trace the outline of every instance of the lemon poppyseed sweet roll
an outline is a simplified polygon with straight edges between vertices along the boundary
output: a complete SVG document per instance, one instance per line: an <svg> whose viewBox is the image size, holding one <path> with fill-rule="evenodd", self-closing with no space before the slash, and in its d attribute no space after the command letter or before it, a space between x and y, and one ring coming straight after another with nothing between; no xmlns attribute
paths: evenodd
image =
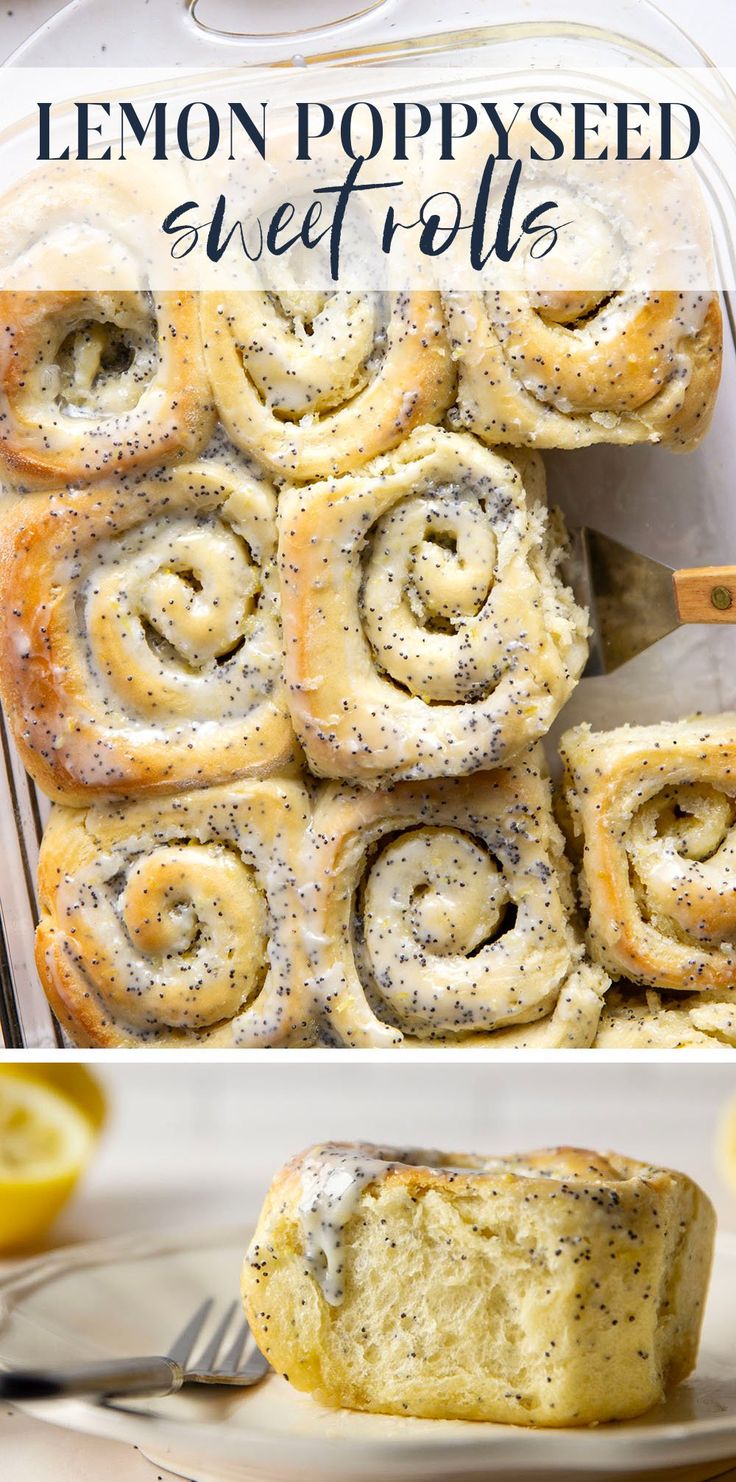
<svg viewBox="0 0 736 1482"><path fill-rule="evenodd" d="M592 956L611 973L651 987L674 990L725 990L736 985L736 713L649 726L624 726L610 732L594 733L585 725L564 734L560 748L566 768L565 792L574 831L584 846L580 879L583 902L589 917L588 940Z"/></svg>
<svg viewBox="0 0 736 1482"><path fill-rule="evenodd" d="M581 949L569 920L571 897L561 835L552 815L548 780L542 775L542 756L534 752L512 767L457 780L398 785L386 791L325 785L314 805L316 889L311 953L313 980L330 1034L342 1045L381 1046L406 1041L477 1044L487 1031L542 1028L534 1024L559 1010L549 1030L551 1044L592 1044L607 980L601 971L583 966Z"/></svg>
<svg viewBox="0 0 736 1482"><path fill-rule="evenodd" d="M202 325L207 364L220 417L234 443L263 462L271 471L298 482L348 472L398 444L417 424L439 422L454 398L456 377L438 294L425 291L401 293L308 291L250 292L202 295Z"/></svg>
<svg viewBox="0 0 736 1482"><path fill-rule="evenodd" d="M455 425L470 429L490 444L532 445L542 448L575 448L597 443L659 443L681 452L695 447L708 428L718 389L722 357L722 322L718 301L714 293L548 293L531 291L447 295L446 310L460 377Z"/></svg>
<svg viewBox="0 0 736 1482"><path fill-rule="evenodd" d="M54 1012L77 1044L104 1047L240 1047L302 1042L312 1022L300 912L300 878L308 825L308 798L297 781L271 779L201 790L167 799L53 812L42 844L39 867L40 922L36 947L37 967Z"/></svg>
<svg viewBox="0 0 736 1482"><path fill-rule="evenodd" d="M470 429L489 443L574 448L600 443L658 443L683 452L695 446L706 432L714 407L722 364L722 328L709 217L696 176L689 164L651 159L643 173L639 161L623 161L611 128L603 120L599 144L604 146L595 161L569 159L561 181L558 166L529 154L517 202L520 214L546 197L554 199L563 224L551 252L522 250L508 267L504 280L486 292L458 292L451 281L444 302L458 373L458 400L451 417L456 425ZM479 144L471 137L462 148L476 158ZM515 148L524 148L524 125Z"/></svg>
<svg viewBox="0 0 736 1482"><path fill-rule="evenodd" d="M272 1183L244 1264L241 1285L248 1319L260 1348L278 1372L325 1404L386 1413L543 1426L587 1425L641 1415L693 1370L711 1263L715 1215L705 1194L687 1176L625 1158L565 1148L512 1157L480 1158L348 1143L314 1147L285 1166Z"/></svg>
<svg viewBox="0 0 736 1482"><path fill-rule="evenodd" d="M462 272L451 273L443 258L443 298L458 375L458 398L451 414L452 425L471 430L490 444L574 449L596 443L659 443L674 450L689 450L703 438L713 412L722 364L722 326L709 211L691 161L659 159L661 149L652 135L637 142L647 150L647 164L625 157L613 118L601 118L594 158L582 158L567 120L559 128L566 164L540 157L538 137L522 117L514 127L513 155L523 158L523 175L514 184L515 211L526 226L536 220L540 200L556 208L547 222L536 221L487 291L478 291ZM455 169L461 196L487 167L479 132L458 145ZM513 167L499 165L509 183Z"/></svg>
<svg viewBox="0 0 736 1482"><path fill-rule="evenodd" d="M314 773L374 784L382 780L460 774L499 764L544 734L573 688L587 657L587 619L557 575L558 547L543 506L544 478L541 461L523 454L516 465L470 438L427 427L416 430L398 449L354 475L284 492L279 503L279 552L289 701L294 724Z"/></svg>
<svg viewBox="0 0 736 1482"><path fill-rule="evenodd" d="M63 173L32 175L4 201L0 234L0 259L4 268L0 307L0 465L5 481L23 489L85 483L104 475L137 472L200 452L213 430L214 412L202 347L196 294L157 290L151 282L151 185L144 175L113 181L108 173L92 179L83 167L67 165Z"/></svg>
<svg viewBox="0 0 736 1482"><path fill-rule="evenodd" d="M131 488L106 482L91 492L25 495L6 510L0 534L0 693L25 764L44 790L55 799L81 803L101 794L174 790L279 770L293 757L295 745L282 679L282 646L276 566L276 500L270 485L223 461L213 459L182 467Z"/></svg>

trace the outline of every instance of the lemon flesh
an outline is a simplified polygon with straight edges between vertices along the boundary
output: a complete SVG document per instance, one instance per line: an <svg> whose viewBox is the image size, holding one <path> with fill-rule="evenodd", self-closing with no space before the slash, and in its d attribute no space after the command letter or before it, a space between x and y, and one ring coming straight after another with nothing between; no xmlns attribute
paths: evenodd
<svg viewBox="0 0 736 1482"><path fill-rule="evenodd" d="M90 1156L95 1138L92 1123L65 1095L32 1080L5 1073L5 1067L0 1067L0 1251L11 1251L23 1248L39 1240L70 1196Z"/></svg>
<svg viewBox="0 0 736 1482"><path fill-rule="evenodd" d="M106 1120L107 1108L105 1095L99 1080L85 1065L74 1062L69 1063L62 1059L51 1062L36 1062L16 1061L0 1066L2 1074L35 1081L54 1089L72 1101L79 1111L85 1115L95 1129L99 1131Z"/></svg>
<svg viewBox="0 0 736 1482"><path fill-rule="evenodd" d="M716 1150L718 1167L723 1178L732 1191L736 1193L736 1099L731 1099L723 1109L719 1119Z"/></svg>

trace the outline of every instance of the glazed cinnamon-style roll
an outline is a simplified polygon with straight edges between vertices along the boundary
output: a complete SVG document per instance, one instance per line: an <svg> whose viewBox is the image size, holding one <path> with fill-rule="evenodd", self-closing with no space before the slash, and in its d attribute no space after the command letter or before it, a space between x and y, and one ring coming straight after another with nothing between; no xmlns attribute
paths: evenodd
<svg viewBox="0 0 736 1482"><path fill-rule="evenodd" d="M416 425L439 422L454 398L456 377L438 294L422 291L407 293L304 291L267 293L256 291L202 295L202 322L207 364L219 414L233 443L263 462L268 469L291 480L302 481L349 472L398 444Z"/></svg>
<svg viewBox="0 0 736 1482"><path fill-rule="evenodd" d="M579 726L562 737L561 749L566 768L565 791L575 833L584 843L581 878L583 901L589 916L588 940L593 958L614 975L657 988L676 990L723 990L736 985L736 715L725 714L645 727L625 726L611 732L593 733L588 726Z"/></svg>
<svg viewBox="0 0 736 1482"><path fill-rule="evenodd" d="M126 474L195 455L204 447L214 427L214 412L201 341L196 294L156 290L150 279L151 204L146 191L68 166L69 173L33 176L12 193L0 230L0 260L13 248L13 264L4 270L0 306L0 468L6 481L22 489L85 483L105 475ZM81 288L57 286L71 280Z"/></svg>
<svg viewBox="0 0 736 1482"><path fill-rule="evenodd" d="M130 487L105 483L94 492L27 495L6 510L0 537L0 693L25 765L46 792L60 801L85 802L96 795L178 789L277 771L293 758L295 741L285 701L276 558L276 502L272 487L226 461L213 458Z"/></svg>
<svg viewBox="0 0 736 1482"><path fill-rule="evenodd" d="M544 488L541 462L527 455L516 465L470 438L427 427L416 430L398 449L354 475L284 492L279 503L279 551L290 710L312 770L319 775L367 782L455 775L498 765L545 733L579 677L587 655L587 619L557 575L558 548L538 494Z"/></svg>
<svg viewBox="0 0 736 1482"><path fill-rule="evenodd" d="M574 293L532 292L446 295L445 306L460 379L454 425L471 430L490 444L533 445L540 448L575 448L597 443L660 443L678 452L694 448L707 430L715 403L722 361L722 320L714 293L659 292Z"/></svg>
<svg viewBox="0 0 736 1482"><path fill-rule="evenodd" d="M694 1368L713 1251L715 1212L703 1191L685 1175L624 1157L565 1147L506 1158L335 1143L311 1148L285 1165L272 1182L243 1266L241 1287L248 1320L261 1350L279 1374L323 1404L391 1414L540 1426L590 1425L642 1415Z"/></svg>
<svg viewBox="0 0 736 1482"><path fill-rule="evenodd" d="M271 779L179 794L175 798L80 810L55 809L43 840L39 866L40 923L35 947L38 970L53 1010L77 1045L97 1047L259 1047L304 1041L312 1020L299 904L308 822L308 796L298 782Z"/></svg>
<svg viewBox="0 0 736 1482"><path fill-rule="evenodd" d="M477 1044L486 1032L545 1019L568 994L568 1043L589 1043L594 1035L605 985L602 973L580 980L582 950L569 923L570 893L561 835L551 814L549 784L540 771L541 757L533 754L509 768L458 780L398 785L384 792L326 785L316 800L314 813L316 893L312 969L316 991L332 1037L343 1046L380 1046L401 1043L405 1036L421 1042Z"/></svg>

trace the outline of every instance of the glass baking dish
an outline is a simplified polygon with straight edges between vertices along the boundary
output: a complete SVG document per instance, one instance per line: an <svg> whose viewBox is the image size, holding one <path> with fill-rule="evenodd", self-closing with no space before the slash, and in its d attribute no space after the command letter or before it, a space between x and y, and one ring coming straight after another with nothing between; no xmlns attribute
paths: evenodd
<svg viewBox="0 0 736 1482"><path fill-rule="evenodd" d="M255 7L240 0L176 0L150 8L143 0L129 0L123 12L116 0L75 0L13 55L11 66L95 65L114 49L116 62L163 61L168 65L203 67L244 62L271 65L369 65L416 58L452 70L483 59L495 68L559 64L568 45L583 48L592 68L639 66L693 68L723 131L735 131L736 101L727 83L696 45L652 4L628 0L617 9L618 32L591 23L591 5L578 0L565 4L566 22L558 21L559 6L540 0L494 5L494 26L477 24L489 10L482 0L466 0L449 30L444 0L389 0L366 12L367 0L331 4L331 13L364 12L340 25L255 37L246 30ZM559 504L571 523L586 523L674 567L736 560L736 511L731 407L736 403L736 328L729 294L724 294L724 363L721 390L711 430L698 451L681 458L650 447L616 448L608 446L545 455L551 504ZM49 805L24 773L4 721L0 716L0 849L0 1043L7 1048L54 1049L65 1040L49 1009L33 965L33 940L38 910L35 883L39 842ZM684 627L610 677L581 681L549 739L550 762L555 766L555 736L585 718L595 726L666 719L736 707L736 629ZM716 224L717 249L731 259L724 281L736 282L730 233L717 227L736 206L732 190L714 160L706 159L703 180ZM274 17L288 13L286 0L271 9ZM215 19L222 30L205 29Z"/></svg>

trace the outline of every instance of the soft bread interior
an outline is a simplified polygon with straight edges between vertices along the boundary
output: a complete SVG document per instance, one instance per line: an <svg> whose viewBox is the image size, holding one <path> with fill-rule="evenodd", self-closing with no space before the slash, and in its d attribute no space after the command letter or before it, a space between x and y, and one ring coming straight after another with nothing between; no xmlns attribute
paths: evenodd
<svg viewBox="0 0 736 1482"><path fill-rule="evenodd" d="M694 1366L712 1245L713 1212L703 1193L685 1177L634 1165L648 1175L573 1182L510 1175L446 1178L420 1169L398 1170L365 1189L343 1233L344 1301L331 1307L305 1262L298 1212L298 1177L287 1169L271 1191L243 1271L243 1295L256 1339L276 1369L324 1403L374 1411L551 1426L587 1424L642 1414Z"/></svg>

